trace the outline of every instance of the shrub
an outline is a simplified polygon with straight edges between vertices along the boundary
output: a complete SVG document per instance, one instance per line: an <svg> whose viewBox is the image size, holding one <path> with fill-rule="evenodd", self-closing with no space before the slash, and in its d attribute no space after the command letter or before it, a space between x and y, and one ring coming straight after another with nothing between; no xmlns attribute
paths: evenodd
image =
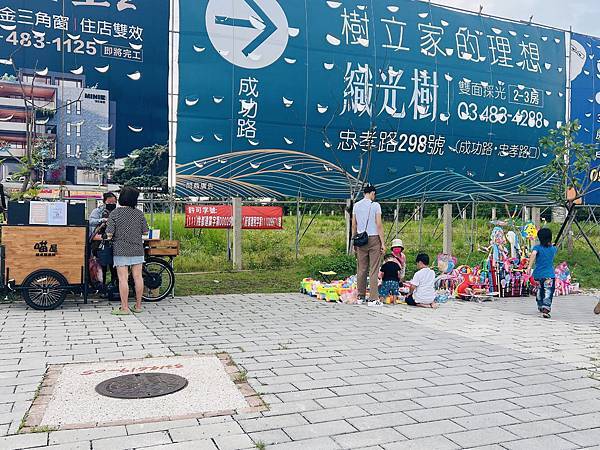
<svg viewBox="0 0 600 450"><path fill-rule="evenodd" d="M356 259L353 255L337 254L330 256L314 256L306 258L306 265L309 277L320 278L320 271L331 271L336 272L339 278L345 278L350 276L356 274Z"/></svg>

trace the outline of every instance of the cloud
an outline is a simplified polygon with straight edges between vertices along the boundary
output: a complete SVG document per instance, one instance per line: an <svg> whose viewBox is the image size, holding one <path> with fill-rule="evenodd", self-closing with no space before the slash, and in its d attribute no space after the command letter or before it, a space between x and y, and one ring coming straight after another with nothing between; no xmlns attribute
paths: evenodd
<svg viewBox="0 0 600 450"><path fill-rule="evenodd" d="M575 32L594 35L598 35L597 19L600 15L600 0L573 0L569 1L559 0L433 0L437 4L452 6L473 11L479 11L479 5L483 5L485 13L516 20L528 20L533 13L535 22L567 30L572 26Z"/></svg>

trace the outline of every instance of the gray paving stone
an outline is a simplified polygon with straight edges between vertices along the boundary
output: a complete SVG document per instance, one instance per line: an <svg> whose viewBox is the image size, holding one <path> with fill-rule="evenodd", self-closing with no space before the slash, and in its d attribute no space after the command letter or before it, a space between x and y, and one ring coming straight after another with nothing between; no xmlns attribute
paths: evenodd
<svg viewBox="0 0 600 450"><path fill-rule="evenodd" d="M592 429L577 431L561 434L560 437L581 446L594 446L600 443L600 427Z"/></svg>
<svg viewBox="0 0 600 450"><path fill-rule="evenodd" d="M212 440L207 439L205 440L196 440L187 442L177 443L147 447L153 450L218 450L216 446Z"/></svg>
<svg viewBox="0 0 600 450"><path fill-rule="evenodd" d="M179 442L199 440L209 439L221 436L242 434L244 431L237 422L225 422L223 423L218 423L201 425L189 427L177 428L169 430L169 434L174 442Z"/></svg>
<svg viewBox="0 0 600 450"><path fill-rule="evenodd" d="M357 430L347 422L343 420L338 420L336 421L324 422L316 424L303 425L294 427L288 427L282 429L293 441L295 441L310 439L325 436L334 436L340 434L349 433Z"/></svg>
<svg viewBox="0 0 600 450"><path fill-rule="evenodd" d="M391 428L364 431L346 434L334 437L335 442L345 449L359 448L368 446L377 445L406 440L399 432Z"/></svg>
<svg viewBox="0 0 600 450"><path fill-rule="evenodd" d="M37 433L35 434L28 434L16 435L4 437L0 437L0 448L5 449L16 449L36 447L40 446L47 445L48 441L48 433Z"/></svg>
<svg viewBox="0 0 600 450"><path fill-rule="evenodd" d="M561 418L556 419L557 421L570 427L574 429L579 430L597 427L600 427L600 411L597 412Z"/></svg>
<svg viewBox="0 0 600 450"><path fill-rule="evenodd" d="M530 438L562 433L573 430L573 429L555 420L542 420L542 421L522 423L503 427L508 431L522 438Z"/></svg>
<svg viewBox="0 0 600 450"><path fill-rule="evenodd" d="M235 435L219 436L214 438L214 442L219 450L229 450L248 449L255 448L255 445L251 438L244 434L239 435Z"/></svg>
<svg viewBox="0 0 600 450"><path fill-rule="evenodd" d="M42 447L46 450L90 450L91 444L87 441L79 441L81 442L76 442L64 444L48 445L50 446Z"/></svg>
<svg viewBox="0 0 600 450"><path fill-rule="evenodd" d="M319 411L323 409L322 406L317 403L313 400L301 400L303 401L280 403L272 404L268 411L263 412L263 416L269 416L282 415L305 412L310 411Z"/></svg>
<svg viewBox="0 0 600 450"><path fill-rule="evenodd" d="M561 408L567 411L572 414L581 414L593 412L600 410L600 399L594 399L596 398L575 402L571 402L560 405L560 409Z"/></svg>
<svg viewBox="0 0 600 450"><path fill-rule="evenodd" d="M325 398L317 399L316 402L325 408L333 408L337 407L358 405L359 406L365 405L371 403L375 403L378 401L376 399L366 394L359 394L357 395L352 395L336 397Z"/></svg>
<svg viewBox="0 0 600 450"><path fill-rule="evenodd" d="M399 400L395 401L390 401L374 403L364 404L360 407L370 414L378 414L398 412L422 409L422 406L418 404L411 400Z"/></svg>
<svg viewBox="0 0 600 450"><path fill-rule="evenodd" d="M122 450L135 448L148 447L154 445L168 444L172 442L167 432L155 432L153 433L147 433L128 436L123 436L101 439L92 441L92 450Z"/></svg>
<svg viewBox="0 0 600 450"><path fill-rule="evenodd" d="M337 449L341 448L333 439L327 437L323 438L311 439L309 440L292 442L269 446L269 450L300 450L317 449L321 450Z"/></svg>
<svg viewBox="0 0 600 450"><path fill-rule="evenodd" d="M243 429L247 433L270 430L281 428L308 424L307 420L299 414L290 414L288 415L276 416L245 420L240 420L239 424Z"/></svg>
<svg viewBox="0 0 600 450"><path fill-rule="evenodd" d="M464 394L465 396L474 401L479 402L504 399L509 399L517 397L520 395L508 389L497 389L495 390L489 390ZM530 405L533 406L540 406L538 405Z"/></svg>
<svg viewBox="0 0 600 450"><path fill-rule="evenodd" d="M355 406L350 406L317 410L301 413L310 423L316 423L337 420L342 420L369 415L364 409L354 405Z"/></svg>
<svg viewBox="0 0 600 450"><path fill-rule="evenodd" d="M527 408L521 409L509 410L505 411L510 415L518 419L523 422L528 422L549 419L555 419L570 416L570 413L555 406L543 406L539 407Z"/></svg>
<svg viewBox="0 0 600 450"><path fill-rule="evenodd" d="M498 427L491 427L482 429L459 432L457 433L447 434L446 437L460 446L465 448L500 443L516 439L517 437L511 433Z"/></svg>
<svg viewBox="0 0 600 450"><path fill-rule="evenodd" d="M391 413L361 417L346 420L358 430L361 431L381 428L392 427L414 423L416 421L402 412L394 412L396 413Z"/></svg>
<svg viewBox="0 0 600 450"><path fill-rule="evenodd" d="M458 445L443 436L434 436L423 438L389 444L383 444L383 448L387 450L450 450L459 449Z"/></svg>
<svg viewBox="0 0 600 450"><path fill-rule="evenodd" d="M303 390L292 392L288 392L277 394L278 398L285 402L290 402L311 399L321 399L329 397L334 397L337 395L329 389L313 389L311 390Z"/></svg>
<svg viewBox="0 0 600 450"><path fill-rule="evenodd" d="M388 390L384 386L377 384L360 384L356 385L337 387L332 387L331 389L336 395L341 396L347 395L366 394L385 391Z"/></svg>
<svg viewBox="0 0 600 450"><path fill-rule="evenodd" d="M440 420L438 421L434 421L422 423L399 426L394 428L409 439L413 439L451 433L465 430L464 428L450 420Z"/></svg>
<svg viewBox="0 0 600 450"><path fill-rule="evenodd" d="M291 438L280 429L275 429L277 430L273 430L251 433L247 434L256 444L261 443L265 444L267 446L283 443L290 442Z"/></svg>
<svg viewBox="0 0 600 450"><path fill-rule="evenodd" d="M198 419L185 419L183 420L178 420L159 422L154 422L139 424L132 424L126 426L127 434L131 435L135 434L152 432L157 431L164 431L172 429L179 428L198 426Z"/></svg>
<svg viewBox="0 0 600 450"><path fill-rule="evenodd" d="M444 406L462 405L463 404L472 403L472 400L461 394L454 394L452 395L448 395L432 397L416 398L413 400L424 407L429 408Z"/></svg>
<svg viewBox="0 0 600 450"><path fill-rule="evenodd" d="M418 422L427 422L446 419L452 419L469 415L469 413L463 409L455 406L448 406L444 407L430 408L425 409L411 410L407 410L406 414Z"/></svg>
<svg viewBox="0 0 600 450"><path fill-rule="evenodd" d="M479 414L485 414L499 412L504 412L513 410L522 409L523 408L519 406L506 400L494 400L488 401L460 405L460 408L474 415Z"/></svg>
<svg viewBox="0 0 600 450"><path fill-rule="evenodd" d="M518 423L519 421L513 417L504 413L498 412L494 413L484 414L457 418L453 419L455 423L459 424L466 429L471 430L482 428L487 428L499 426L504 426Z"/></svg>
<svg viewBox="0 0 600 450"><path fill-rule="evenodd" d="M103 427L84 429L68 430L49 432L49 444L62 444L80 441L90 441L90 440L127 435L127 431L125 426L117 426L113 427Z"/></svg>
<svg viewBox="0 0 600 450"><path fill-rule="evenodd" d="M502 445L509 450L569 450L578 448L578 446L556 435L549 436L544 436L538 437L503 443Z"/></svg>

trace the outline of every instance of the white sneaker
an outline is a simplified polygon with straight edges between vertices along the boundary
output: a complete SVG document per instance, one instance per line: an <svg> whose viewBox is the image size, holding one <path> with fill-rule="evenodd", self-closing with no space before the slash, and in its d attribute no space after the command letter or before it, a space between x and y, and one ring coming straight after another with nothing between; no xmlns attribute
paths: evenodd
<svg viewBox="0 0 600 450"><path fill-rule="evenodd" d="M368 301L367 304L369 306L373 306L377 307L382 306L382 302L378 300L373 300L375 301Z"/></svg>
<svg viewBox="0 0 600 450"><path fill-rule="evenodd" d="M358 305L362 305L367 302L366 301L365 299L358 298L356 304Z"/></svg>

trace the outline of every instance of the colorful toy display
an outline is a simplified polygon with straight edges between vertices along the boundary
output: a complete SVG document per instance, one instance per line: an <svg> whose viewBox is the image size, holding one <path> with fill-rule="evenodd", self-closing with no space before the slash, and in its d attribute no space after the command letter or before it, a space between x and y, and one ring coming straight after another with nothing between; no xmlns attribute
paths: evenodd
<svg viewBox="0 0 600 450"><path fill-rule="evenodd" d="M527 222L521 226L516 225L514 217L507 221L492 221L493 228L490 234L489 247L479 248L488 254L477 266L458 265L457 257L442 253L437 255L437 268L440 274L436 279L437 296L435 301L442 304L452 297L467 300L491 300L494 296L507 297L521 297L535 294L537 284L528 273L529 255L536 241L538 231L533 222ZM343 280L328 283L308 278L302 280L301 291L323 301L353 304L357 302L356 275ZM572 281L571 271L565 261L556 267L556 286L555 295L566 295L579 292L579 284ZM394 299L390 297L381 300L386 304L394 304ZM503 227L511 227L506 233Z"/></svg>
<svg viewBox="0 0 600 450"><path fill-rule="evenodd" d="M333 302L356 303L357 298L356 281L356 275L343 280L337 280L327 283L310 278L304 278L301 283L300 291L303 293L322 301Z"/></svg>

